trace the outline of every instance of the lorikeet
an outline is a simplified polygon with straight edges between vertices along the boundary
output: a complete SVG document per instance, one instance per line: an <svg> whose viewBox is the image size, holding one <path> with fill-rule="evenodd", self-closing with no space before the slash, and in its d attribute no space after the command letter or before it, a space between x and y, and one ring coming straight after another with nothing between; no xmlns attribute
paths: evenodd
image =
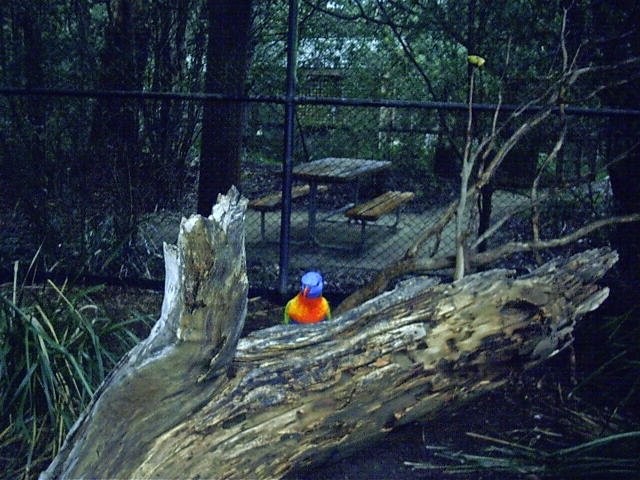
<svg viewBox="0 0 640 480"><path fill-rule="evenodd" d="M303 324L316 323L330 318L330 307L328 301L322 296L323 282L322 276L317 272L309 272L302 276L301 283L301 291L292 299L286 305L284 311L284 323L287 324L291 321Z"/></svg>

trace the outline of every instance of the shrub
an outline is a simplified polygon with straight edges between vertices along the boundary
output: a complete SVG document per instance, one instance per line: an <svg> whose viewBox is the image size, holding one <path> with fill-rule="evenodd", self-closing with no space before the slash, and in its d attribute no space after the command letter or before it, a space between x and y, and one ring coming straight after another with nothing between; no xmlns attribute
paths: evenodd
<svg viewBox="0 0 640 480"><path fill-rule="evenodd" d="M60 448L67 432L88 402L97 387L124 353L140 340L132 331L133 324L149 321L140 315L124 322L113 321L91 299L91 295L101 288L71 289L66 283L60 286L51 281L40 287L19 286L15 279L12 288L0 290L0 404L3 414L0 426L0 457L7 466L3 472L6 478L33 478L43 469Z"/></svg>

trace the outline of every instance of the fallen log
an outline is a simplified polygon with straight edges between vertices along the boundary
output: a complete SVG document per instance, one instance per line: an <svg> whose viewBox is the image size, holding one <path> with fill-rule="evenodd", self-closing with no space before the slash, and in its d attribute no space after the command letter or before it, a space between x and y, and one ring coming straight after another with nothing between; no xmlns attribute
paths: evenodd
<svg viewBox="0 0 640 480"><path fill-rule="evenodd" d="M459 404L505 383L512 374L538 364L569 345L576 320L602 303L609 290L595 284L617 260L616 253L606 249L589 250L567 259L557 259L524 276L516 277L511 270L493 270L472 275L452 284L439 284L430 278L414 278L326 323L300 326L277 326L253 333L239 340L246 312L247 284L244 251L244 214L247 202L233 188L227 196L221 196L210 217L193 216L181 223L177 247L165 246L166 277L164 301L160 318L148 338L129 352L98 390L89 406L70 432L57 456L40 478L279 478L293 469L316 464L331 455L343 455L410 421L433 418L445 407Z"/></svg>

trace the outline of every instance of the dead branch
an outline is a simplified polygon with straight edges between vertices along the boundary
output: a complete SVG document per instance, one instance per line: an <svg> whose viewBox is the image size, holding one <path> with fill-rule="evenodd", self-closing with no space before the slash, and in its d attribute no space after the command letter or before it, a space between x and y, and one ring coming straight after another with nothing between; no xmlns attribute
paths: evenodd
<svg viewBox="0 0 640 480"><path fill-rule="evenodd" d="M471 244L470 249L475 251L481 243L493 236L505 223L514 216L530 209L535 205L536 206L544 202L548 198L548 194L536 196L535 201L531 200L528 204L524 204L510 209L498 220Z"/></svg>
<svg viewBox="0 0 640 480"><path fill-rule="evenodd" d="M393 280L399 276L414 272L426 272L432 264L435 270L452 266L449 257L433 258L428 260L420 259L421 251L430 239L436 236L438 241L440 234L457 212L459 221L465 204L483 187L491 181L507 156L513 149L529 132L549 118L557 109L559 103L563 125L562 133L553 148L550 157L555 158L562 147L566 133L566 117L564 113L565 97L569 88L573 87L580 78L586 75L612 71L637 64L640 59L635 57L612 65L577 67L578 50L569 61L569 55L565 44L563 51L563 71L541 94L527 102L519 109L512 113L501 126L496 127L498 112L494 112L494 120L491 133L482 139L475 151L469 154L469 163L475 164L480 154L484 160L493 152L493 156L488 164L483 163L475 182L462 192L460 198L450 203L435 224L425 231L405 253L402 260L379 273L373 282L344 300L338 309L344 311L378 294L390 285ZM632 221L631 217L617 217L594 222L579 229L574 233L560 238L543 241L539 237L539 217L536 213L539 202L537 189L539 182L539 176L532 187L530 208L534 209L532 225L534 238L532 242L514 242L481 255L467 254L460 249L461 241L469 236L456 234L456 251L458 275L463 261L471 262L476 265L485 265L497 259L497 251L507 255L523 251L529 251L566 245L603 226ZM496 149L495 145L499 136L507 126L517 120L534 105L543 105L542 109L538 110L529 118L521 123L509 137ZM489 236L497 231L499 226L486 232ZM624 157L620 155L612 163ZM628 150L637 148L637 143ZM497 222L501 226L506 220ZM473 241L473 245L478 245L478 241Z"/></svg>
<svg viewBox="0 0 640 480"><path fill-rule="evenodd" d="M454 216L458 207L458 200L456 199L449 204L444 212L435 223L420 236L406 252L404 256L404 261L417 256L417 255L423 248L425 243L435 236L439 239L436 242L437 245L443 230L449 222ZM430 256L434 256L438 249L435 246Z"/></svg>
<svg viewBox="0 0 640 480"><path fill-rule="evenodd" d="M471 155L471 145L473 137L472 129L473 123L473 111L472 107L473 103L474 81L477 68L473 67L469 80L468 115L465 145L462 162L460 189L460 193L456 215L456 230L455 241L456 261L454 273L454 279L459 280L464 276L466 268L465 264L466 248L466 240L468 236L468 231L465 227L465 221L467 209L467 193L469 189L469 181L476 159L476 155ZM471 205L473 203L472 199L474 195L470 195Z"/></svg>
<svg viewBox="0 0 640 480"><path fill-rule="evenodd" d="M636 222L640 221L640 214L631 214L627 215L611 217L594 221L582 227L567 235L549 240L544 240L525 242L509 242L489 251L477 254L472 257L472 264L476 266L481 266L490 264L499 259L507 257L516 253L528 252L532 251L559 247L568 245L603 227L626 223Z"/></svg>
<svg viewBox="0 0 640 480"><path fill-rule="evenodd" d="M401 276L413 274L426 274L433 271L453 268L455 264L455 256L443 256L434 258L426 259L415 257L404 259L380 271L371 283L353 293L345 299L335 308L336 312L341 313L353 308L381 293L392 284L395 279ZM471 267L483 267L491 264L498 260L517 253L560 247L568 245L603 227L640 221L640 213L602 219L592 222L565 236L548 240L541 240L537 242L509 242L491 250L481 253L470 254L467 259Z"/></svg>

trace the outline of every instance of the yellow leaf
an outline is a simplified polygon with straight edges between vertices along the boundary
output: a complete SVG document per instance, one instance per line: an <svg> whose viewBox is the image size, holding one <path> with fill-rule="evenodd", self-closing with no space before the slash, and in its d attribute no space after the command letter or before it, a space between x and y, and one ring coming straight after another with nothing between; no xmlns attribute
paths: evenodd
<svg viewBox="0 0 640 480"><path fill-rule="evenodd" d="M477 55L469 55L467 58L469 63L479 68L483 66L484 65L486 60L482 57Z"/></svg>

